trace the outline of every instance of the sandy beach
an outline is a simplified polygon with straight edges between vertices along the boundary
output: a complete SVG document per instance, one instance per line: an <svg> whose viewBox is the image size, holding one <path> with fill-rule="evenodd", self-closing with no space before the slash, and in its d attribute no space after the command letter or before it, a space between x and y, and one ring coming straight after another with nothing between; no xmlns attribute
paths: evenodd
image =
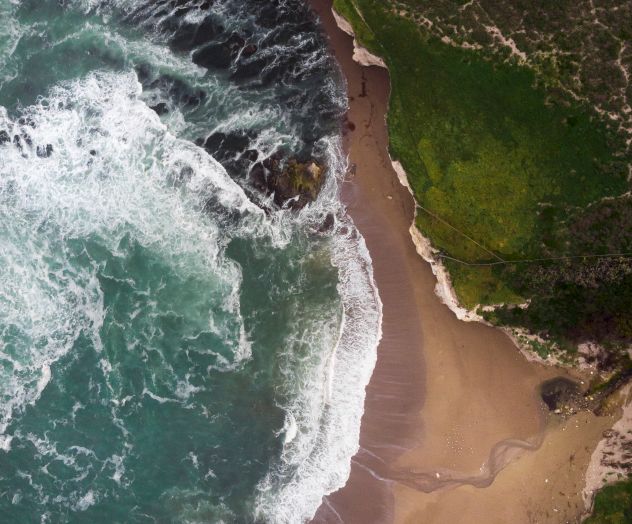
<svg viewBox="0 0 632 524"><path fill-rule="evenodd" d="M350 479L345 487L325 498L313 522L368 523L372 522L479 523L576 522L585 510L581 495L585 472L592 452L606 429L614 424L614 416L597 417L585 412L564 420L548 413L537 391L543 381L567 372L527 361L504 332L478 323L461 321L434 295L436 280L428 264L417 254L409 232L414 213L414 202L409 192L399 182L388 155L385 118L389 91L388 71L380 66L363 67L353 60L353 39L339 29L331 11L331 0L310 0L321 19L348 85L349 109L344 143L349 156L350 174L342 194L348 210L365 239L373 261L375 276L384 308L383 333L374 374L367 389L359 452L353 459Z"/></svg>

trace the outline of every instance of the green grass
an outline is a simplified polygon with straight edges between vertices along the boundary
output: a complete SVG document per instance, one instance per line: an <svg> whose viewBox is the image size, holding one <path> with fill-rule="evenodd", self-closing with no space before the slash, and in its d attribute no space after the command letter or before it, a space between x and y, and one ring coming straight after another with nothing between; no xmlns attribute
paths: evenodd
<svg viewBox="0 0 632 524"><path fill-rule="evenodd" d="M607 196L620 195L628 189L626 164L614 155L613 138L603 125L577 104L552 103L543 88L537 87L532 71L506 63L495 63L472 51L452 47L428 35L415 23L394 13L387 2L372 0L334 0L334 7L352 23L359 41L386 61L390 71L392 89L388 119L391 155L402 162L408 174L417 202L423 207L418 213L417 226L443 254L470 263L477 263L574 254L573 236L568 234L569 217L580 217L588 205ZM519 303L541 292L517 281L517 274L525 267L478 268L451 262L447 264L458 297L468 308L478 304Z"/></svg>
<svg viewBox="0 0 632 524"><path fill-rule="evenodd" d="M450 260L446 260L445 264L450 274L453 286L459 290L459 299L462 304L469 309L473 309L479 304L522 303L524 299L507 286L498 276L498 269L494 267L468 267Z"/></svg>
<svg viewBox="0 0 632 524"><path fill-rule="evenodd" d="M354 13L354 5L361 9L362 18L356 13L354 25L364 29L359 36L367 35L371 48L384 57L391 71L393 89L389 119L392 152L406 167L419 203L493 251L505 257L522 257L539 252L538 230L543 226L539 211L544 203L560 206L583 206L604 196L622 193L626 188L624 169L616 176L601 176L601 167L613 160L605 134L581 109L545 105L545 92L535 88L532 72L505 64L496 64L478 57L474 52L457 49L425 36L414 23L390 13L382 2L371 0L339 0L335 3L345 14ZM438 235L435 245L451 254L469 255L470 262L490 257L472 253L464 236L448 239ZM424 227L432 233L434 225L426 223Z"/></svg>
<svg viewBox="0 0 632 524"><path fill-rule="evenodd" d="M584 521L584 524L632 524L632 480L628 480L605 487L597 493L595 500L593 513L588 519Z"/></svg>

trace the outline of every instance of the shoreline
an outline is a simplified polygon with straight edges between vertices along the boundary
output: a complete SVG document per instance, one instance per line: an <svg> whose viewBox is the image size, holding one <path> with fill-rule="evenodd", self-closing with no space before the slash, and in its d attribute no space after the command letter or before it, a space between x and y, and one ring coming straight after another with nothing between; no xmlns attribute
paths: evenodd
<svg viewBox="0 0 632 524"><path fill-rule="evenodd" d="M351 460L351 473L346 486L324 498L313 522L456 522L492 522L490 514L500 521L526 522L525 509L520 503L507 508L506 497L528 499L530 514L543 516L552 507L566 519L585 513L582 497L585 471L602 432L614 423L614 416L598 417L584 412L565 419L549 415L538 395L538 387L545 379L572 374L585 378L581 373L528 362L506 333L479 322L462 322L434 293L438 283L430 264L421 258L414 240L415 203L396 164L388 155L388 136L385 120L391 83L383 62L352 41L351 25L331 11L331 0L310 0L310 4L320 19L347 83L349 107L344 143L353 175L343 184L342 197L349 213L366 242L374 267L374 276L383 305L383 337L379 344L377 364L367 390L360 433L359 452ZM548 480L561 469L566 470L553 481ZM543 483L528 482L539 475Z"/></svg>
<svg viewBox="0 0 632 524"><path fill-rule="evenodd" d="M487 321L473 309L468 309L462 306L459 302L448 271L440 259L436 256L437 251L432 245L430 240L422 234L416 226L417 210L415 205L414 213L409 232L418 254L429 264L436 279L434 291L437 296L456 316L460 320L468 322L478 322L504 331L527 360L547 365L565 365L552 351L544 358L537 354L529 348L529 342L546 343L542 338L522 328L514 328L507 326L495 326ZM357 42L353 29L350 23L332 7L332 13L337 27L353 39L353 60L364 67L375 66L382 67L388 71L388 67L382 59L372 53ZM393 170L401 184L406 188L414 199L414 194L409 182L407 173L400 161L392 158L389 151L389 157ZM600 346L596 346L599 351L604 351Z"/></svg>

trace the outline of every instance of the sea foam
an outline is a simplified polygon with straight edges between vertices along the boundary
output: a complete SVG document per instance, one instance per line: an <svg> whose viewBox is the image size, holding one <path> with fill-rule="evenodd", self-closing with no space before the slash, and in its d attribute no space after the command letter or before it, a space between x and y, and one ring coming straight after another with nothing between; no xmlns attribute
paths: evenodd
<svg viewBox="0 0 632 524"><path fill-rule="evenodd" d="M319 316L320 328L311 331L317 335L306 342L312 346L311 357L300 374L291 378L293 395L288 403L282 406L286 413L284 445L280 460L259 486L256 513L259 518L281 524L307 521L314 515L326 495L342 487L349 476L351 458L359 449L360 422L364 407L365 389L370 379L377 357L377 346L381 337L382 305L373 277L372 263L364 240L341 207L339 196L339 186L346 171L340 141L332 137L325 141L331 171L328 183L315 205L303 211L301 218L307 222L320 210L338 211L336 230L331 238L331 263L338 269L340 310L334 313L321 311ZM289 341L288 353L292 353L292 342Z"/></svg>
<svg viewBox="0 0 632 524"><path fill-rule="evenodd" d="M22 347L0 346L3 380L0 386L0 448L9 451L13 434L5 433L14 415L46 394L64 356L71 354L79 336L88 336L99 355L98 362L113 400L108 408L124 439L129 436L121 410L140 401L118 387L120 369L107 352L104 320L108 312L98 278L103 272L99 261L87 252L74 252L73 241L95 238L122 261L131 237L144 248L159 253L178 274L196 276L219 305L207 321L207 332L225 342L206 372L232 372L250 360L254 348L241 314L242 269L224 253L233 238L259 239L279 251L289 246L297 231L318 237L317 264L333 265L339 278L337 307L304 312L301 325L291 326L279 359L283 384L279 384L278 406L285 411L285 423L279 434L281 453L257 488L256 514L265 521L287 523L310 519L325 495L343 486L349 474L351 457L357 450L365 390L375 363L381 320L381 302L373 281L371 261L363 240L341 206L339 191L346 166L338 137L317 141L315 148L327 158L328 176L318 200L296 214L284 209L266 216L211 156L188 140L176 138L185 127L183 117L161 119L142 102L157 93L143 93L135 73L122 73L97 73L54 87L48 95L21 112L22 120L0 113L0 127L32 140L33 146L3 145L0 163L0 237L0 325L18 333ZM298 148L297 132L284 109L234 86L217 85L203 104L216 109L210 132L256 128L252 146L265 157L281 147ZM102 41L132 62L146 59L157 69L201 81L199 67L179 65L176 57L159 43L133 42L106 31ZM163 354L165 376L146 376L139 396L162 406L182 405L188 408L199 389L187 376L176 376ZM41 456L54 458L84 474L86 457L77 450L58 450L55 442L18 432L14 434L31 442ZM133 444L126 442L123 449L100 461L116 485L129 486L126 463ZM85 489L75 490L55 504L82 512L104 500L107 494ZM297 35L290 43L259 51L274 54L269 70L310 42L310 36ZM323 51L305 53L289 73L298 83L306 68L323 66L327 56ZM215 6L216 15L225 19L227 30L238 29L237 3ZM172 304L173 311L146 311L155 305L151 301L129 314L130 324L145 315L177 314L178 304ZM343 96L334 80L326 79L324 90L344 107ZM329 212L336 217L332 233L316 233ZM101 1L84 0L85 11L112 10ZM229 521L235 514L222 503L212 511ZM156 289L137 289L138 282L128 281L134 293L151 295ZM128 352L142 351L143 341L128 341ZM269 28L256 35L260 44L277 29ZM198 492L191 492L190 513L195 516ZM109 3L118 8L141 3L119 0ZM198 122L187 125L190 135L204 126ZM77 257L89 260L77 269ZM208 469L207 478L215 478L215 470ZM98 34L99 26L84 28ZM107 274L113 281L123 277Z"/></svg>
<svg viewBox="0 0 632 524"><path fill-rule="evenodd" d="M4 144L0 160L0 326L4 334L0 348L2 362L0 389L0 434L5 431L13 413L39 398L51 378L51 366L70 350L81 333L88 335L97 349L102 347L101 329L105 312L96 266L79 268L73 262L72 239L98 237L116 253L122 239L130 234L143 245L160 250L174 266L187 273L203 274L209 285L209 291L225 296L221 308L232 313L230 321L214 320L216 330L235 342L230 366L249 357L250 349L239 311L240 268L222 256L222 232L200 212L210 197L219 205L259 220L262 212L252 204L219 164L196 146L171 136L152 110L139 100L140 87L134 74L90 74L86 79L56 87L36 105L24 109L19 120L10 119L5 109L0 109L0 126L23 139L17 144ZM7 448L11 438L5 435L3 448Z"/></svg>

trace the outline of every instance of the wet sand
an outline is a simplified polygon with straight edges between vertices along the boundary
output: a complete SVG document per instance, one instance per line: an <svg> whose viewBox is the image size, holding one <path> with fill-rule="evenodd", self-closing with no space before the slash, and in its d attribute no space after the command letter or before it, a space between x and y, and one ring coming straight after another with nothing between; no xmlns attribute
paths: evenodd
<svg viewBox="0 0 632 524"><path fill-rule="evenodd" d="M388 71L378 67L363 67L353 61L353 39L338 29L331 11L331 0L310 0L319 15L348 84L349 108L345 144L352 170L342 192L348 210L367 243L373 261L375 277L383 304L383 337L378 348L377 366L368 386L358 452L352 460L351 476L345 487L325 498L313 521L319 523L446 522L529 522L532 514L548 511L553 493L549 481L531 485L530 480L564 467L569 470L565 483L556 486L570 508L567 492L577 489L578 496L568 513L579 514L583 476L590 454L602 432L613 420L584 414L564 422L550 418L536 390L541 381L563 373L559 370L527 362L503 332L485 325L459 321L434 293L435 279L428 264L416 252L408 230L414 215L414 202L409 192L400 184L388 158L385 118L389 89ZM566 522L565 520L537 520L533 522Z"/></svg>

